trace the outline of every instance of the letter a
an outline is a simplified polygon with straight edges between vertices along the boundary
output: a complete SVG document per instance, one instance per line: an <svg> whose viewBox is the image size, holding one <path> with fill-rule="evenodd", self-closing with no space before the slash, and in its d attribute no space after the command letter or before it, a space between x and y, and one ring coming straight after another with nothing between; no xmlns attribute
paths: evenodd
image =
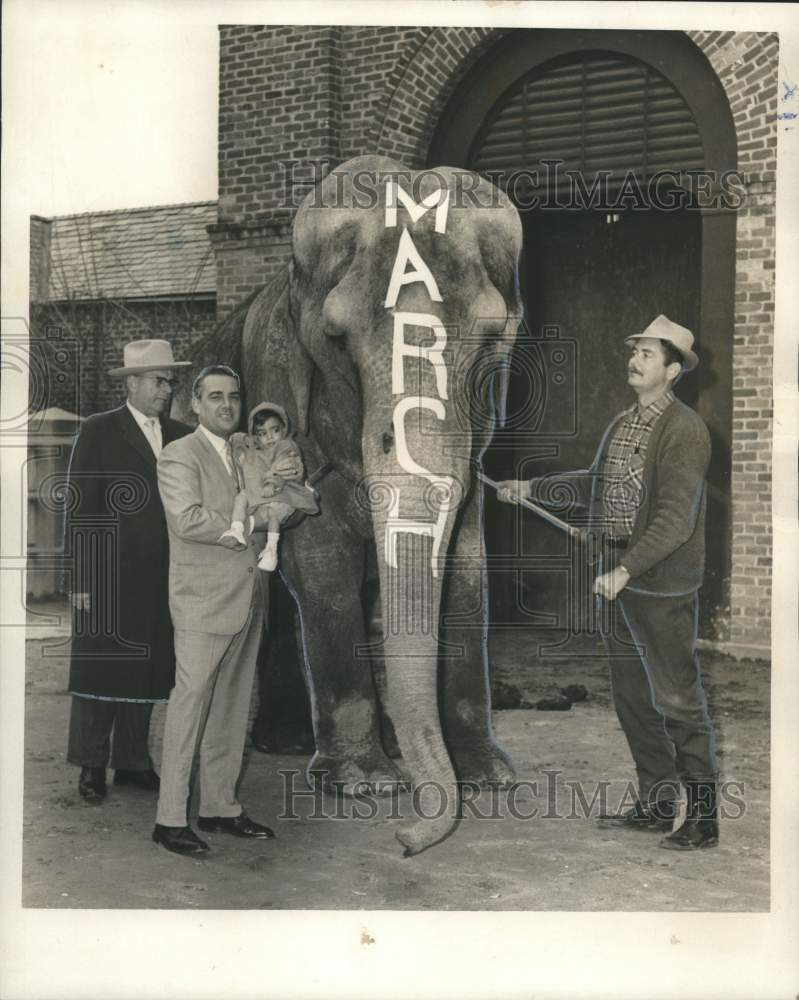
<svg viewBox="0 0 799 1000"><path fill-rule="evenodd" d="M396 304L401 286L419 281L423 282L431 299L437 302L442 301L435 278L419 254L406 227L402 231L385 302L385 308L393 308ZM412 264L413 270L406 271L408 264Z"/></svg>

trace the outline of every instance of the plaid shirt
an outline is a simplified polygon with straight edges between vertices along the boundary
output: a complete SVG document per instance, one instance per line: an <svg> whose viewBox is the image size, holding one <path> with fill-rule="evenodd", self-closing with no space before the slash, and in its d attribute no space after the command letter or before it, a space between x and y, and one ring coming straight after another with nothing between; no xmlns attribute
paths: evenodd
<svg viewBox="0 0 799 1000"><path fill-rule="evenodd" d="M600 470L600 495L602 499L603 527L608 535L617 539L628 539L632 533L635 520L643 498L643 467L649 438L657 420L675 399L674 393L670 390L641 411L637 402L630 407L618 424L609 442Z"/></svg>

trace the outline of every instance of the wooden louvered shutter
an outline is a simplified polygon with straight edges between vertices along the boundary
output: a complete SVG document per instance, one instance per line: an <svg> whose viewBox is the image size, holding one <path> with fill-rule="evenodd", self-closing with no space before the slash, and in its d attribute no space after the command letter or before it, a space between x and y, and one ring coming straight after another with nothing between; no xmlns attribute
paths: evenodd
<svg viewBox="0 0 799 1000"><path fill-rule="evenodd" d="M666 169L678 171L702 169L704 160L702 144L695 121L680 94L657 71L642 62L599 54L584 54L577 58L520 79L502 98L478 134L469 158L469 167L497 179L498 174L540 170L542 160L563 160L560 171L577 170L590 181L597 170L611 170L610 187L619 184L624 176L633 173L639 182L646 182L654 173Z"/></svg>

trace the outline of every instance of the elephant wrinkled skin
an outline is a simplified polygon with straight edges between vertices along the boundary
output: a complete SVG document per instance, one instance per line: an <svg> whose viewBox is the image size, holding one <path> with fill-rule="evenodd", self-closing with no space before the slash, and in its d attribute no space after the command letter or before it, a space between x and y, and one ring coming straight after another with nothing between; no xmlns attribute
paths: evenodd
<svg viewBox="0 0 799 1000"><path fill-rule="evenodd" d="M482 526L482 491L474 473L504 406L508 358L521 315L517 271L522 231L516 210L505 196L478 176L446 167L417 174L384 157L360 157L337 168L306 198L294 221L292 259L284 270L238 310L200 350L201 362L225 361L241 372L247 408L267 399L288 410L309 472L331 462L332 470L319 485L322 512L281 535L280 569L300 609L316 746L308 777L354 794L366 785L387 789L410 776L419 815L396 834L409 855L437 843L453 829L458 813L457 781L505 784L513 779L512 764L492 736L486 651L487 603ZM369 648L361 596L368 545L375 545L380 582L383 638L376 648ZM389 710L407 775L383 751L370 657L385 659Z"/></svg>

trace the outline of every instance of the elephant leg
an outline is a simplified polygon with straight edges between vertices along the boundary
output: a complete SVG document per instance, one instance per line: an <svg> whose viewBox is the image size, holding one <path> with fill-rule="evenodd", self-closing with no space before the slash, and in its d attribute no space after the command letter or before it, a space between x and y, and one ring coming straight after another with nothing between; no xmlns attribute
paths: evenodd
<svg viewBox="0 0 799 1000"><path fill-rule="evenodd" d="M507 786L515 780L515 772L510 757L497 743L492 732L487 642L488 624L488 598L481 511L482 491L478 488L465 506L450 550L454 563L454 571L449 571L445 582L441 623L441 650L440 673L443 724L446 741L458 780L485 786Z"/></svg>
<svg viewBox="0 0 799 1000"><path fill-rule="evenodd" d="M259 710L253 724L251 737L254 747L262 752L278 754L313 754L314 744L309 698L303 662L298 610L279 574L271 573L269 581L269 598L270 618L269 627L259 652L258 663Z"/></svg>
<svg viewBox="0 0 799 1000"><path fill-rule="evenodd" d="M370 659L358 650L366 648L367 638L361 592L364 569L364 543L330 518L309 518L295 531L285 533L292 536L281 555L283 576L300 609L305 670L309 685L316 751L306 771L310 783L340 794L375 792L388 794L402 777L396 765L388 758L381 744L379 715Z"/></svg>

